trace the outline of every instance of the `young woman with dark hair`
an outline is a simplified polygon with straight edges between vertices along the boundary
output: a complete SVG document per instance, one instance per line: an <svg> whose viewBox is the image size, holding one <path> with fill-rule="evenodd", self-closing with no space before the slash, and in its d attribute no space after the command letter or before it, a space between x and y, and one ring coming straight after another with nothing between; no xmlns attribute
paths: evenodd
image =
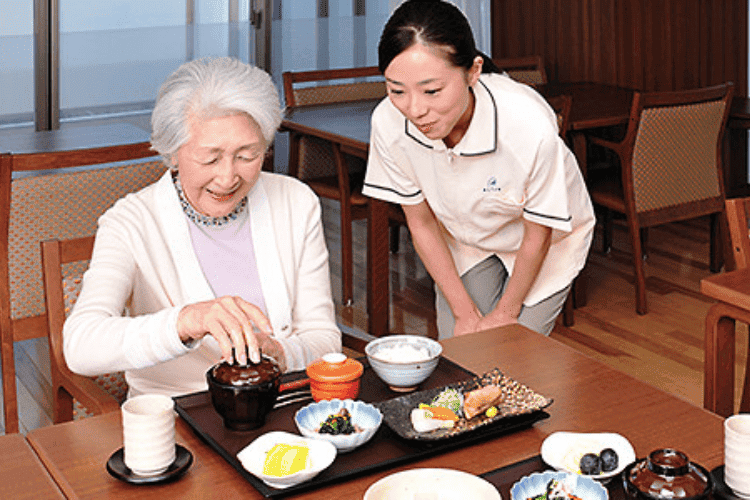
<svg viewBox="0 0 750 500"><path fill-rule="evenodd" d="M395 10L384 29L379 44L379 66L385 77L388 95L374 112L365 194L402 205L416 250L436 283L439 338L518 322L541 333L549 334L570 290L572 282L586 261L595 222L591 203L575 158L558 134L556 114L535 90L498 73L491 61L477 50L470 26L460 10L444 0L408 0Z"/></svg>

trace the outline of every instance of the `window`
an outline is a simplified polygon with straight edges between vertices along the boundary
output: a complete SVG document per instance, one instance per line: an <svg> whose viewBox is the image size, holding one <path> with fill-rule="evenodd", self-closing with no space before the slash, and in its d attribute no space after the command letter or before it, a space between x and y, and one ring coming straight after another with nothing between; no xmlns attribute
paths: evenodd
<svg viewBox="0 0 750 500"><path fill-rule="evenodd" d="M33 2L3 2L0 18L0 128L8 124L33 123L34 100L33 47Z"/></svg>
<svg viewBox="0 0 750 500"><path fill-rule="evenodd" d="M55 127L58 115L61 123L104 117L141 116L148 118L159 86L170 73L185 61L201 57L227 55L249 62L255 62L256 40L263 33L250 24L251 6L256 10L267 4L270 9L270 37L269 68L280 89L282 71L376 65L378 37L390 13L402 0L111 0L107 2L92 2L88 0L30 0L3 2L0 27L0 128L32 125L39 112L56 116L38 128ZM50 77L39 78L34 71L34 23L49 22L58 27L59 43L55 48L52 37L40 44L52 54ZM470 18L482 48L481 26L489 26L489 0L455 0ZM58 5L59 12L34 18L34 12L48 12L51 5ZM42 87L52 80L50 97L44 88L34 88L36 78Z"/></svg>

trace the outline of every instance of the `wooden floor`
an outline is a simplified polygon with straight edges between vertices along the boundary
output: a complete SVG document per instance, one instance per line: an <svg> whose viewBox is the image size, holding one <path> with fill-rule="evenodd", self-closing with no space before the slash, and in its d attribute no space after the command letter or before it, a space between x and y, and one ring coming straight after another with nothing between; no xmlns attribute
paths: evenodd
<svg viewBox="0 0 750 500"><path fill-rule="evenodd" d="M673 224L651 230L649 234L649 255L647 263L649 314L642 316L635 314L632 267L624 225L615 228L613 251L608 255L601 254L597 237L582 277L587 291L587 304L576 310L574 327L566 328L559 321L551 336L607 364L699 405L702 405L703 321L711 303L698 292L700 279L710 275L708 268L708 220L699 220L694 222ZM391 257L391 328L394 333L403 332L436 336L432 281L414 252L406 230L401 229L400 252ZM33 340L17 344L16 359L22 432L51 424L51 399L46 341ZM338 319L344 327L365 332L366 326L364 279L366 275L366 227L364 222L355 223L355 297L352 307L341 306L339 223L337 205L324 203L324 221L330 255L332 283ZM743 375L748 345L747 327L738 325L740 341L738 347L738 377Z"/></svg>

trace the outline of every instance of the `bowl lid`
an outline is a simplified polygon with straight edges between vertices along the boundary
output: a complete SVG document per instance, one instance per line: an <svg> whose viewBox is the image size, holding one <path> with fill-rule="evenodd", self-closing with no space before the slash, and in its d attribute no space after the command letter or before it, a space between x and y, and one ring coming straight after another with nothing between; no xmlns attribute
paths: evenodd
<svg viewBox="0 0 750 500"><path fill-rule="evenodd" d="M647 497L655 499L680 499L699 498L708 494L712 487L712 481L707 471L698 465L691 462L685 454L679 451L671 449L659 449L650 453L646 459L635 464L627 472L626 481Z"/></svg>
<svg viewBox="0 0 750 500"><path fill-rule="evenodd" d="M234 363L230 364L224 361L215 365L211 368L209 372L214 381L224 385L241 386L253 386L266 383L280 378L281 374L281 370L280 366L276 360L263 354L259 363L253 363L250 361L245 365Z"/></svg>
<svg viewBox="0 0 750 500"><path fill-rule="evenodd" d="M306 371L308 376L315 381L328 382L348 382L361 377L364 369L362 363L347 356L341 353L330 353L325 355L320 359L312 363L308 366Z"/></svg>

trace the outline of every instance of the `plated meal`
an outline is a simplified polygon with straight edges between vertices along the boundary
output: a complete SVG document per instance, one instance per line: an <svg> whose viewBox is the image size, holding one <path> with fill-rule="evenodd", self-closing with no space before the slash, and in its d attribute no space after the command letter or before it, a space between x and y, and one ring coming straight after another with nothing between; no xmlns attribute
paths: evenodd
<svg viewBox="0 0 750 500"><path fill-rule="evenodd" d="M430 390L422 391L375 404L381 411L388 426L404 438L420 440L436 440L449 438L513 417L534 413L549 406L552 400L538 394L529 388L504 375L498 368L480 377L464 382Z"/></svg>
<svg viewBox="0 0 750 500"><path fill-rule="evenodd" d="M624 436L614 433L597 433L555 432L546 438L541 447L541 455L543 460L552 467L559 471L563 471L590 476L598 480L605 480L620 474L624 468L636 459L635 452L631 444Z"/></svg>

